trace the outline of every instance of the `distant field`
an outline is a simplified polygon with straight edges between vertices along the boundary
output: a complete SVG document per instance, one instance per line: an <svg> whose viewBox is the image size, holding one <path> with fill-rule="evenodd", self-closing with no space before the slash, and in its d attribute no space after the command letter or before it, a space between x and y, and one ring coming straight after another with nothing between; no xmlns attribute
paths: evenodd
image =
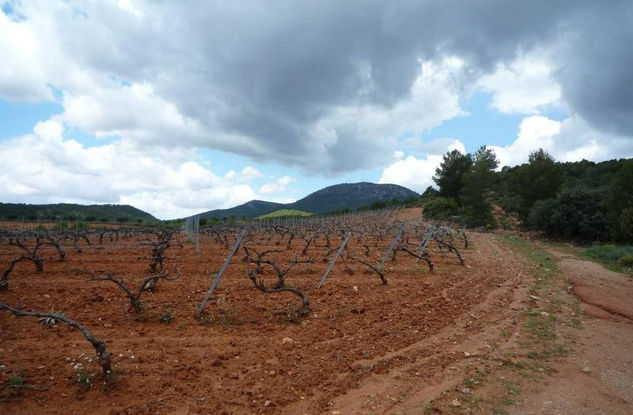
<svg viewBox="0 0 633 415"><path fill-rule="evenodd" d="M267 214L256 217L256 219L264 219L284 217L303 216L303 217L308 216L312 216L313 214L309 212L299 210L287 209L280 209L282 210L277 210Z"/></svg>

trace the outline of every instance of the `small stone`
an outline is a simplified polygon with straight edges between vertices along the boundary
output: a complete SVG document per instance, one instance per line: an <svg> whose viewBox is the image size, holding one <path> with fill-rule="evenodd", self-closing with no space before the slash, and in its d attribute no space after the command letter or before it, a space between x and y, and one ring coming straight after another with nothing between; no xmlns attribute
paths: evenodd
<svg viewBox="0 0 633 415"><path fill-rule="evenodd" d="M356 286L354 286L352 287L353 291L358 292L358 287Z"/></svg>
<svg viewBox="0 0 633 415"><path fill-rule="evenodd" d="M339 411L335 410L330 412L332 413L330 414L335 415L339 415L342 413Z"/></svg>
<svg viewBox="0 0 633 415"><path fill-rule="evenodd" d="M455 407L461 407L461 401L460 403L459 399L454 399L451 403L452 406Z"/></svg>
<svg viewBox="0 0 633 415"><path fill-rule="evenodd" d="M47 294L42 295L46 298L50 298L50 296L51 295Z"/></svg>
<svg viewBox="0 0 633 415"><path fill-rule="evenodd" d="M582 372L587 373L591 373L591 369L588 367L584 367L582 370Z"/></svg>
<svg viewBox="0 0 633 415"><path fill-rule="evenodd" d="M534 295L530 295L530 298L534 300L539 300L539 297Z"/></svg>
<svg viewBox="0 0 633 415"><path fill-rule="evenodd" d="M365 310L365 308L363 306L359 305L351 310L352 313L357 314L364 314Z"/></svg>
<svg viewBox="0 0 633 415"><path fill-rule="evenodd" d="M50 381L51 379L51 381L55 379L55 377L54 376L50 376L49 379Z"/></svg>
<svg viewBox="0 0 633 415"><path fill-rule="evenodd" d="M468 352L464 352L464 356L466 357L470 357L471 355L472 354Z"/></svg>
<svg viewBox="0 0 633 415"><path fill-rule="evenodd" d="M266 402L265 400L264 406L267 407L272 403L270 402L272 401L268 400Z"/></svg>
<svg viewBox="0 0 633 415"><path fill-rule="evenodd" d="M464 388L463 390L462 388L462 393L464 393L466 395L470 395L471 393L470 389L468 388Z"/></svg>
<svg viewBox="0 0 633 415"><path fill-rule="evenodd" d="M284 337L282 340L282 344L290 343L294 343L294 340L288 337Z"/></svg>
<svg viewBox="0 0 633 415"><path fill-rule="evenodd" d="M543 311L539 314L541 314L541 316L545 317L549 317L550 315L550 314L544 311Z"/></svg>

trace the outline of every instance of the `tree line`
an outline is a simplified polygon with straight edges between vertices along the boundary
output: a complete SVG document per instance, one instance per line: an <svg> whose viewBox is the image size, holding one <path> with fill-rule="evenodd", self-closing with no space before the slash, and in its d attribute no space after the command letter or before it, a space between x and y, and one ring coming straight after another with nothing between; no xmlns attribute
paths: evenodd
<svg viewBox="0 0 633 415"><path fill-rule="evenodd" d="M507 225L505 216L493 215L493 206L500 206L505 212L515 215L524 229L544 231L548 236L581 242L602 241L633 242L633 159L612 160L599 163L585 161L559 163L548 153L542 149L534 150L529 156L528 163L513 167L505 166L498 172L499 162L493 150L483 146L473 154L463 154L457 150L447 152L433 179L438 188L428 187L422 196L425 216L442 220L453 220L470 227L485 226L490 228Z"/></svg>

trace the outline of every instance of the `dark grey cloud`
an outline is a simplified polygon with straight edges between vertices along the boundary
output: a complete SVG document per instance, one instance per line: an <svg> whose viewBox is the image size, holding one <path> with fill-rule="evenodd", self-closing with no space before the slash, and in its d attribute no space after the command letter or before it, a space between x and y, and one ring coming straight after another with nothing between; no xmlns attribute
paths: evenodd
<svg viewBox="0 0 633 415"><path fill-rule="evenodd" d="M596 2L594 7L576 11L564 29L561 42L556 49L559 54L557 80L561 85L564 96L570 107L599 130L633 137L633 2L629 1Z"/></svg>
<svg viewBox="0 0 633 415"><path fill-rule="evenodd" d="M207 146L256 158L267 159L329 173L372 166L390 159L392 151L384 141L389 133L382 130L372 134L361 127L368 119L328 122L340 109L371 106L388 111L409 98L412 86L420 74L420 61L440 61L447 56L457 56L466 63L457 75L456 93L493 69L497 63L514 59L520 53L540 48L551 52L556 77L562 88L564 101L597 129L633 137L633 47L632 1L561 0L401 1L346 1L328 0L224 1L170 2L140 3L141 19L103 3L76 4L86 12L59 24L59 35L81 65L130 82L150 82L158 95L176 106L183 115L199 122L207 132L189 141L182 139L180 145ZM90 36L78 36L73 29L80 25Z"/></svg>

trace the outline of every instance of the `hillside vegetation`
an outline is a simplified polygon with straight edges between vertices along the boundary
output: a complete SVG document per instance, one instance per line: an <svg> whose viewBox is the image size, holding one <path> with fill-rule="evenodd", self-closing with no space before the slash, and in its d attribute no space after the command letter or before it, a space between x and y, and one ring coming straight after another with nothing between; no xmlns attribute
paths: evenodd
<svg viewBox="0 0 633 415"><path fill-rule="evenodd" d="M386 203L396 200L402 202L418 199L420 195L402 186L391 184L378 184L361 182L359 183L349 183L330 186L312 193L296 202L285 204L255 200L246 203L229 209L218 209L209 211L196 215L203 219L230 219L231 217L239 219L246 218L254 218L282 209L305 211L314 214L319 214L342 211L356 210L377 203Z"/></svg>
<svg viewBox="0 0 633 415"><path fill-rule="evenodd" d="M543 231L550 237L585 243L595 241L617 241L623 243L633 243L633 159L613 160L597 163L584 160L579 162L556 162L552 156L541 149L531 152L529 162L515 167L503 167L500 172L495 171L499 164L493 151L482 146L475 154L463 154L456 150L446 153L433 179L440 190L428 187L422 198L425 215L431 218L456 220L467 226L510 227L506 216L493 216L493 205L499 206L506 212L516 217L524 229Z"/></svg>
<svg viewBox="0 0 633 415"><path fill-rule="evenodd" d="M6 220L46 221L67 220L75 221L102 222L155 222L159 221L155 217L148 213L129 205L115 205L111 204L97 205L85 205L61 203L40 205L32 204L0 203L0 218Z"/></svg>
<svg viewBox="0 0 633 415"><path fill-rule="evenodd" d="M265 219L278 218L299 217L305 217L312 216L312 213L299 210L287 209L282 209L263 215L257 217L254 219Z"/></svg>

